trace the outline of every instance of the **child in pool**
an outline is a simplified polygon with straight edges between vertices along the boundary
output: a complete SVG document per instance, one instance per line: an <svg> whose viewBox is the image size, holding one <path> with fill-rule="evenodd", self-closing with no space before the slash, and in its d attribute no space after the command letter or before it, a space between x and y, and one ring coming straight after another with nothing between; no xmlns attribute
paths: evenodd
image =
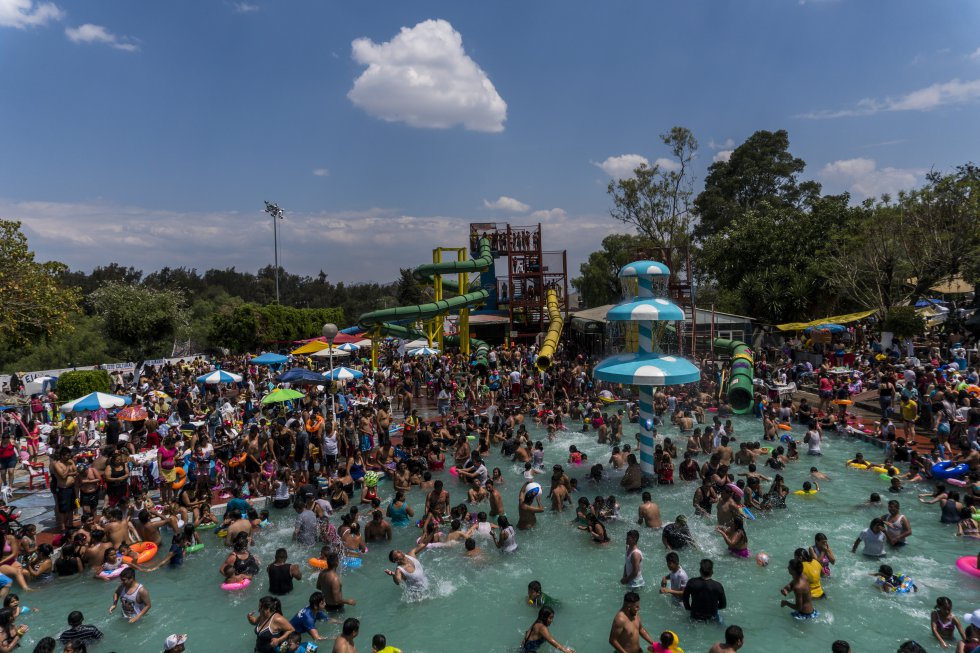
<svg viewBox="0 0 980 653"><path fill-rule="evenodd" d="M912 592L918 592L917 587L906 575L896 575L890 565L882 564L877 572L870 575L876 578L876 586L883 592L893 592L903 588L903 584L911 588Z"/></svg>
<svg viewBox="0 0 980 653"><path fill-rule="evenodd" d="M665 631L659 636L659 640L647 649L653 653L675 653L684 651L679 646L679 637L672 631Z"/></svg>
<svg viewBox="0 0 980 653"><path fill-rule="evenodd" d="M936 599L935 607L931 614L931 628L933 635L943 648L949 648L958 633L961 639L966 639L961 622L953 613L952 601L948 597L942 596Z"/></svg>
<svg viewBox="0 0 980 653"><path fill-rule="evenodd" d="M111 547L105 551L104 556L103 563L96 575L96 577L105 581L115 581L116 579L108 575L113 573L126 567L126 564L122 561L122 556L115 548Z"/></svg>

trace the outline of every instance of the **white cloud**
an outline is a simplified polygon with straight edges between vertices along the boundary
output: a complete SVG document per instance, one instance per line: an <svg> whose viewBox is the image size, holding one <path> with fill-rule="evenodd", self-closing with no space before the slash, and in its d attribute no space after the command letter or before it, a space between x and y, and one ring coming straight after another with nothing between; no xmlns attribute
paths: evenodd
<svg viewBox="0 0 980 653"><path fill-rule="evenodd" d="M516 199L505 196L500 196L497 200L491 201L484 199L483 202L484 207L490 209L501 210L518 213L528 211L530 206Z"/></svg>
<svg viewBox="0 0 980 653"><path fill-rule="evenodd" d="M971 103L980 99L980 79L967 81L955 79L947 82L937 83L894 98L890 97L883 99L864 98L852 109L815 111L798 116L810 119L824 119L870 115L885 111L928 111L944 106Z"/></svg>
<svg viewBox="0 0 980 653"><path fill-rule="evenodd" d="M734 150L727 149L729 150L721 150L715 153L713 157L713 162L727 162L730 158Z"/></svg>
<svg viewBox="0 0 980 653"><path fill-rule="evenodd" d="M638 154L626 154L622 155L609 157L600 163L593 163L613 179L626 179L632 177L635 169L643 165L649 165L648 159Z"/></svg>
<svg viewBox="0 0 980 653"><path fill-rule="evenodd" d="M974 52L969 55L969 58L973 60L980 60L980 47L978 47Z"/></svg>
<svg viewBox="0 0 980 653"><path fill-rule="evenodd" d="M317 168L312 171L312 175L319 177L327 177L330 173L329 169L325 168Z"/></svg>
<svg viewBox="0 0 980 653"><path fill-rule="evenodd" d="M829 181L842 185L859 199L879 196L886 193L894 196L901 190L908 190L916 186L925 171L920 169L905 169L890 167L878 168L875 160L868 158L853 158L855 159L839 160L826 164L821 171L822 177Z"/></svg>
<svg viewBox="0 0 980 653"><path fill-rule="evenodd" d="M129 52L133 52L139 49L128 37L120 37L110 32L103 26L92 24L84 24L77 27L69 27L65 29L66 36L74 43L85 44L96 43L105 44L117 49Z"/></svg>
<svg viewBox="0 0 980 653"><path fill-rule="evenodd" d="M235 2L234 5L235 11L239 13L247 13L254 12L258 11L260 7L258 5L245 2Z"/></svg>
<svg viewBox="0 0 980 653"><path fill-rule="evenodd" d="M64 12L53 3L43 2L36 3L32 0L0 0L0 27L11 27L19 29L44 25L52 21L61 20L64 16Z"/></svg>
<svg viewBox="0 0 980 653"><path fill-rule="evenodd" d="M38 260L61 260L74 269L88 270L112 261L149 271L167 267L184 266L199 269L235 267L252 272L272 262L272 224L260 206L253 211L172 211L102 202L80 202L10 201L0 197L0 215L21 221ZM463 246L469 241L468 223L486 221L482 215L407 215L388 208L369 208L364 210L303 212L292 209L280 224L279 239L283 267L296 274L315 274L322 268L333 281L390 281L397 278L399 268L416 266L431 260L432 243ZM536 212L533 220L542 222L545 249L554 250L568 249L568 274L576 276L579 266L607 235L625 230L605 213L571 215L559 208ZM181 247L174 248L174 233L181 234Z"/></svg>
<svg viewBox="0 0 980 653"><path fill-rule="evenodd" d="M367 38L355 39L352 44L353 60L368 67L355 81L347 96L357 106L374 116L390 122L403 122L413 127L434 128L448 128L461 125L470 130L486 132L500 132L504 130L507 106L484 71L464 52L461 35L446 20L427 20L411 28L403 27L391 41L378 44Z"/></svg>
<svg viewBox="0 0 980 653"><path fill-rule="evenodd" d="M720 149L730 149L734 148L735 144L734 140L731 138L726 138L723 142L719 143L713 140L713 139L709 141L709 148L717 150Z"/></svg>
<svg viewBox="0 0 980 653"><path fill-rule="evenodd" d="M665 171L679 171L681 167L680 163L674 159L664 158L659 158L654 161L654 165Z"/></svg>

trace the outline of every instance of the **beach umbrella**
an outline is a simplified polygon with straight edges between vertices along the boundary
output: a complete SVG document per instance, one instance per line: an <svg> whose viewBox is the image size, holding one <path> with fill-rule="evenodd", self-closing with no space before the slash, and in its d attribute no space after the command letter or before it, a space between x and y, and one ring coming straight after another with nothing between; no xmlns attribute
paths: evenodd
<svg viewBox="0 0 980 653"><path fill-rule="evenodd" d="M277 388L262 398L261 403L265 405L273 403L280 403L304 397L304 393L295 390L282 388Z"/></svg>
<svg viewBox="0 0 980 653"><path fill-rule="evenodd" d="M131 405L124 408L117 413L117 417L119 420L136 422L145 420L148 416L146 408L140 405Z"/></svg>
<svg viewBox="0 0 980 653"><path fill-rule="evenodd" d="M312 354L321 350L329 347L327 342L320 340L313 340L292 351L291 354L296 355Z"/></svg>
<svg viewBox="0 0 980 653"><path fill-rule="evenodd" d="M288 357L280 354L270 353L266 353L250 360L251 364L272 366L281 365L289 361Z"/></svg>
<svg viewBox="0 0 980 653"><path fill-rule="evenodd" d="M212 384L229 383L237 383L242 381L242 377L240 375L224 371L225 370L218 370L198 377L197 380L198 383Z"/></svg>
<svg viewBox="0 0 980 653"><path fill-rule="evenodd" d="M331 356L338 357L342 357L349 356L351 352L340 349L337 347L331 348L327 347L312 354L311 356L317 358L327 358Z"/></svg>
<svg viewBox="0 0 980 653"><path fill-rule="evenodd" d="M361 372L344 366L336 367L331 371L325 372L322 376L330 379L343 381L362 378L365 375Z"/></svg>
<svg viewBox="0 0 980 653"><path fill-rule="evenodd" d="M172 397L166 393L158 390L152 390L147 394L154 398L161 398L167 401L172 401Z"/></svg>
<svg viewBox="0 0 980 653"><path fill-rule="evenodd" d="M113 395L99 392L94 392L82 397L66 403L61 406L60 411L64 413L74 412L93 411L101 409L115 408L122 407L131 403L131 399L128 397Z"/></svg>
<svg viewBox="0 0 980 653"><path fill-rule="evenodd" d="M359 346L353 343L344 343L337 346L336 349L339 351L352 352L357 352L360 348Z"/></svg>
<svg viewBox="0 0 980 653"><path fill-rule="evenodd" d="M416 349L413 349L407 352L409 356L426 356L437 355L441 352L438 349L426 347L421 347Z"/></svg>
<svg viewBox="0 0 980 653"><path fill-rule="evenodd" d="M322 384L324 381L323 375L305 368L293 368L283 373L277 377L277 380L284 383L301 384Z"/></svg>

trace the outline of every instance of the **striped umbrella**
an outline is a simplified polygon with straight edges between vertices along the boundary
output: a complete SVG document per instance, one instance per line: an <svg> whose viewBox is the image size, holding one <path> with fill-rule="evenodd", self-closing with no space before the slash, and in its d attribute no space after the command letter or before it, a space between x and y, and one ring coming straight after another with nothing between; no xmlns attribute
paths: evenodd
<svg viewBox="0 0 980 653"><path fill-rule="evenodd" d="M237 383L242 381L242 377L239 375L224 371L225 370L216 370L214 372L197 377L197 382L208 384L233 383Z"/></svg>
<svg viewBox="0 0 980 653"><path fill-rule="evenodd" d="M410 350L406 353L411 356L426 356L437 355L441 352L438 349L426 347L422 347L416 349Z"/></svg>
<svg viewBox="0 0 980 653"><path fill-rule="evenodd" d="M333 368L332 372L329 371L324 373L324 377L333 379L334 380L349 380L361 378L365 375L361 372L347 367L342 366Z"/></svg>
<svg viewBox="0 0 980 653"><path fill-rule="evenodd" d="M344 343L336 346L336 350L348 352L357 352L360 348L359 346L353 343Z"/></svg>
<svg viewBox="0 0 980 653"><path fill-rule="evenodd" d="M75 400L68 402L61 406L60 411L64 413L90 411L124 406L131 403L131 399L127 397L107 394L99 392L93 392Z"/></svg>

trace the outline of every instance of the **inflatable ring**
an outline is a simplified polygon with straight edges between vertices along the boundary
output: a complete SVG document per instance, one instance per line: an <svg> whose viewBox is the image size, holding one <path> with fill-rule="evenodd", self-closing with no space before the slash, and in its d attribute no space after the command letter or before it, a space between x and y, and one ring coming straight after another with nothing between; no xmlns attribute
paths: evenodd
<svg viewBox="0 0 980 653"><path fill-rule="evenodd" d="M964 573L965 573L976 578L980 578L980 569L977 568L977 560L976 556L963 556L958 559L956 563L957 568Z"/></svg>
<svg viewBox="0 0 980 653"><path fill-rule="evenodd" d="M308 563L312 568L323 570L328 568L328 564L325 559L315 558L308 559Z"/></svg>
<svg viewBox="0 0 980 653"><path fill-rule="evenodd" d="M217 522L211 522L204 524L200 524L195 527L195 530L209 530L213 529L217 527Z"/></svg>
<svg viewBox="0 0 980 653"><path fill-rule="evenodd" d="M869 468L870 464L866 462L862 463L855 462L851 461L848 461L847 465L852 468L865 470Z"/></svg>
<svg viewBox="0 0 980 653"><path fill-rule="evenodd" d="M217 537L222 538L227 537L228 533L228 529L223 529L216 531L215 534Z"/></svg>
<svg viewBox="0 0 980 653"><path fill-rule="evenodd" d="M872 466L874 467L870 467L871 471L877 472L880 474L887 474L889 470L887 468L879 466Z"/></svg>
<svg viewBox="0 0 980 653"><path fill-rule="evenodd" d="M453 467L450 467L449 471L452 476L458 477L458 471L456 466L451 466Z"/></svg>
<svg viewBox="0 0 980 653"><path fill-rule="evenodd" d="M769 447L761 447L759 450L762 454L767 455L771 453L772 449Z"/></svg>
<svg viewBox="0 0 980 653"><path fill-rule="evenodd" d="M251 583L250 579L246 578L241 581L236 583L222 583L220 586L221 589L227 591L234 591L243 590L249 587Z"/></svg>
<svg viewBox="0 0 980 653"><path fill-rule="evenodd" d="M363 562L362 558L356 557L345 556L342 563L344 567L354 569L360 568L362 566Z"/></svg>
<svg viewBox="0 0 980 653"><path fill-rule="evenodd" d="M795 496L796 495L805 496L810 496L814 495L818 493L818 491L812 489L807 491L805 490L800 490L794 491Z"/></svg>
<svg viewBox="0 0 980 653"><path fill-rule="evenodd" d="M967 487L966 481L962 479L950 478L945 480L951 485L958 487Z"/></svg>
<svg viewBox="0 0 980 653"><path fill-rule="evenodd" d="M792 427L788 424L779 423L778 425L777 423L777 428L784 431L791 431Z"/></svg>
<svg viewBox="0 0 980 653"><path fill-rule="evenodd" d="M734 493L740 497L744 497L744 491L740 487L733 483L729 483L725 485L729 489Z"/></svg>
<svg viewBox="0 0 980 653"><path fill-rule="evenodd" d="M715 413L719 410L718 409L717 407L709 407L707 410L708 412Z"/></svg>
<svg viewBox="0 0 980 653"><path fill-rule="evenodd" d="M478 438L474 435L469 435L465 437L467 437L467 440L472 441L474 441Z"/></svg>
<svg viewBox="0 0 980 653"><path fill-rule="evenodd" d="M932 466L931 471L933 479L947 479L965 476L969 471L969 466L963 463L957 464L952 461L942 461Z"/></svg>
<svg viewBox="0 0 980 653"><path fill-rule="evenodd" d="M185 553L195 553L200 551L204 549L204 544L202 543L192 545L185 547Z"/></svg>
<svg viewBox="0 0 980 653"><path fill-rule="evenodd" d="M172 484L172 489L177 490L181 489L186 485L187 481L187 473L185 469L181 467L177 467L174 469L176 480Z"/></svg>
<svg viewBox="0 0 980 653"><path fill-rule="evenodd" d="M118 567L114 570L110 571L106 570L102 571L98 574L99 577L105 579L112 579L118 577L122 572L124 570L128 568L128 564L123 564Z"/></svg>
<svg viewBox="0 0 980 653"><path fill-rule="evenodd" d="M980 386L976 385L971 385L966 388L966 392L976 398L980 398Z"/></svg>
<svg viewBox="0 0 980 653"><path fill-rule="evenodd" d="M841 406L848 406L853 405L853 401L851 400L842 399L838 399L832 401L833 404Z"/></svg>
<svg viewBox="0 0 980 653"><path fill-rule="evenodd" d="M137 554L136 562L139 564L144 564L152 559L156 554L158 549L157 545L151 542L139 542L130 546L130 549ZM134 562L132 558L128 556L124 556L123 561L130 564Z"/></svg>
<svg viewBox="0 0 980 653"><path fill-rule="evenodd" d="M880 472L879 477L883 480L890 482L892 478L898 478L898 476L891 476L886 473L881 473Z"/></svg>
<svg viewBox="0 0 980 653"><path fill-rule="evenodd" d="M229 467L238 467L244 463L246 459L248 454L247 453L243 453L239 456L232 457L229 461L228 464Z"/></svg>
<svg viewBox="0 0 980 653"><path fill-rule="evenodd" d="M741 511L743 515L749 519L754 521L756 518L752 512L747 507L743 506L741 506Z"/></svg>

